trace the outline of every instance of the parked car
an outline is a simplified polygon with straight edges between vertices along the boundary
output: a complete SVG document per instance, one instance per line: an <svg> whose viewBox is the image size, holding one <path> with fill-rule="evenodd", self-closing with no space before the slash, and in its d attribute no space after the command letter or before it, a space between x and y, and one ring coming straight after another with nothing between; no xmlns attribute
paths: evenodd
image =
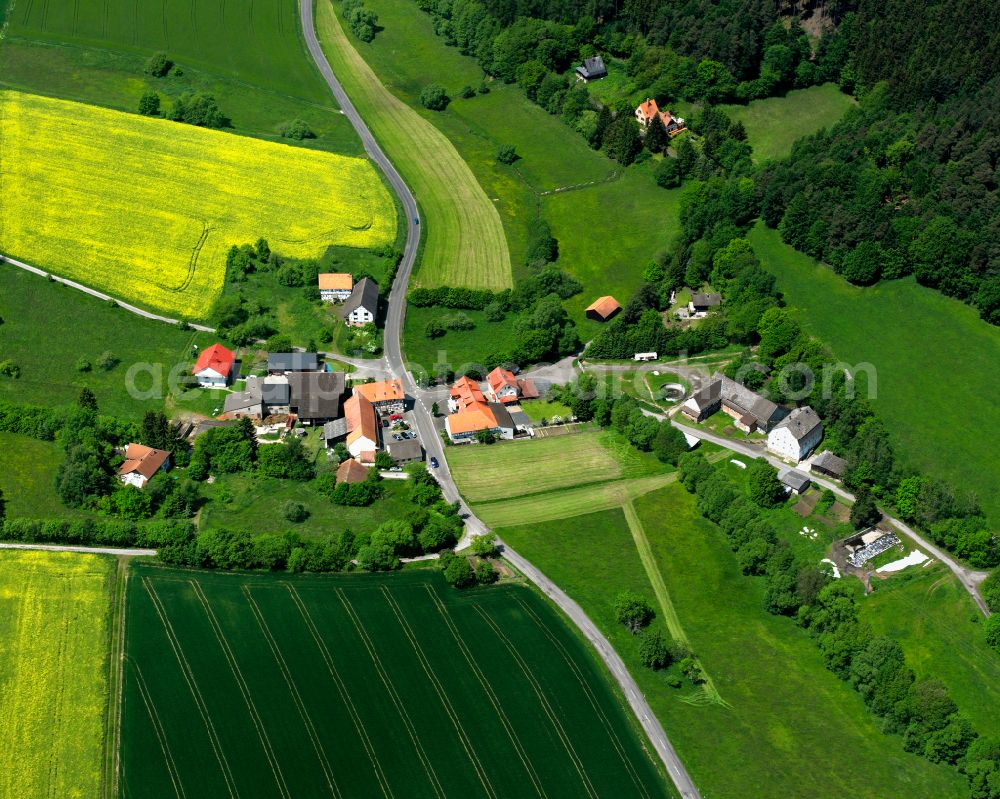
<svg viewBox="0 0 1000 799"><path fill-rule="evenodd" d="M392 437L394 441L401 441L402 439L402 435L397 433L393 433Z"/></svg>
<svg viewBox="0 0 1000 799"><path fill-rule="evenodd" d="M383 428L388 428L389 426L389 420L385 419L382 419L381 423Z"/></svg>
<svg viewBox="0 0 1000 799"><path fill-rule="evenodd" d="M402 415L397 413L398 414L393 414L389 416L390 420L395 421L401 420L403 418Z"/></svg>
<svg viewBox="0 0 1000 799"><path fill-rule="evenodd" d="M417 435L413 432L407 432L403 434L405 439L409 440L416 439Z"/></svg>
<svg viewBox="0 0 1000 799"><path fill-rule="evenodd" d="M440 466L436 457L432 456L430 459L430 464L432 468L437 468Z"/></svg>
<svg viewBox="0 0 1000 799"><path fill-rule="evenodd" d="M403 471L402 467L396 466L392 466L394 467L390 467L389 471L392 472L401 472Z"/></svg>

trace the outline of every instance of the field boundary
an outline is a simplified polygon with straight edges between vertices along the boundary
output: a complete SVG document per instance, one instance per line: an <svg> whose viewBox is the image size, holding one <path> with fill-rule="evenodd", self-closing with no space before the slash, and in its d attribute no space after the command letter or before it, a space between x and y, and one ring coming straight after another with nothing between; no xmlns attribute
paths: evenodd
<svg viewBox="0 0 1000 799"><path fill-rule="evenodd" d="M109 691L104 746L105 750L102 762L102 793L106 799L117 799L121 767L120 758L120 737L123 707L125 618L126 614L126 593L128 577L127 560L117 557L114 581L112 612L109 627L110 643L109 666Z"/></svg>

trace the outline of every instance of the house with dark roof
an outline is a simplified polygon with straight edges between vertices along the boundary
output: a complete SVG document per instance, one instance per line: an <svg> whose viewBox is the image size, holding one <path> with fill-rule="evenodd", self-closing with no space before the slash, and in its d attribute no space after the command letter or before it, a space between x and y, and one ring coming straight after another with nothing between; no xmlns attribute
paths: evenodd
<svg viewBox="0 0 1000 799"><path fill-rule="evenodd" d="M200 353L192 370L192 374L196 377L199 386L211 388L224 388L231 382L234 376L236 361L235 355L232 351L220 344L216 343L205 349Z"/></svg>
<svg viewBox="0 0 1000 799"><path fill-rule="evenodd" d="M148 447L138 443L128 443L125 452L125 460L118 470L118 477L122 483L142 489L151 478L159 471L167 471L170 466L170 456L169 452Z"/></svg>
<svg viewBox="0 0 1000 799"><path fill-rule="evenodd" d="M335 372L288 372L285 377L289 386L289 412L295 414L300 422L307 425L322 424L342 416L341 405L345 388L345 378L343 373Z"/></svg>
<svg viewBox="0 0 1000 799"><path fill-rule="evenodd" d="M356 284L341 310L341 315L347 325L359 327L374 322L378 313L379 289L378 284L366 276Z"/></svg>
<svg viewBox="0 0 1000 799"><path fill-rule="evenodd" d="M288 414L290 410L290 386L286 378L280 377L261 378L254 376L248 376L245 391L229 393L224 400L224 415L230 419L245 417L261 419L272 415Z"/></svg>
<svg viewBox="0 0 1000 799"><path fill-rule="evenodd" d="M734 426L747 434L759 430L767 433L786 413L785 409L735 381L719 373L715 373L708 380L704 381L697 391L681 405L680 412L690 419L699 422L710 416L720 409L734 419Z"/></svg>
<svg viewBox="0 0 1000 799"><path fill-rule="evenodd" d="M722 303L721 295L717 293L693 293L690 301L688 305L689 314L705 314L713 308L719 307Z"/></svg>
<svg viewBox="0 0 1000 799"><path fill-rule="evenodd" d="M311 352L280 352L278 353L269 353L267 364L268 373L272 375L282 375L288 372L301 371L318 371L320 367L319 353Z"/></svg>
<svg viewBox="0 0 1000 799"><path fill-rule="evenodd" d="M789 470L779 476L779 481L789 492L797 495L805 492L811 484L810 478L804 473L797 470Z"/></svg>
<svg viewBox="0 0 1000 799"><path fill-rule="evenodd" d="M795 409L768 433L767 449L778 456L797 463L806 457L820 442L823 433L822 422L814 410L809 405Z"/></svg>
<svg viewBox="0 0 1000 799"><path fill-rule="evenodd" d="M577 79L586 82L603 78L607 76L608 72L602 57L597 55L592 57L584 59L584 63L576 68L575 72Z"/></svg>
<svg viewBox="0 0 1000 799"><path fill-rule="evenodd" d="M845 460L837 456L827 449L814 457L810 466L810 469L813 473L837 479L842 479L847 469L848 464Z"/></svg>
<svg viewBox="0 0 1000 799"><path fill-rule="evenodd" d="M328 449L332 448L336 445L337 441L346 437L348 433L346 416L324 423L321 435L321 438Z"/></svg>
<svg viewBox="0 0 1000 799"><path fill-rule="evenodd" d="M422 461L424 457L424 452L419 440L415 439L405 439L400 441L389 441L386 446L387 451L396 463L401 464Z"/></svg>

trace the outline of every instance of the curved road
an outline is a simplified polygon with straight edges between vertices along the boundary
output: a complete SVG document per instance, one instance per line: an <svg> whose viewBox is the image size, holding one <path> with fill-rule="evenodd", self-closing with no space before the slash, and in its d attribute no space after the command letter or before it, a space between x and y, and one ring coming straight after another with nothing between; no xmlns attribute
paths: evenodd
<svg viewBox="0 0 1000 799"><path fill-rule="evenodd" d="M301 25L309 53L347 118L358 134L369 156L383 171L403 206L407 219L407 237L402 260L390 292L384 335L386 360L391 373L402 379L407 393L415 397L414 418L428 457L436 457L440 465L435 474L448 501L459 501L470 532L480 535L488 531L487 526L472 513L461 498L447 465L442 442L434 426L425 394L419 390L404 361L401 346L406 290L415 262L419 240L419 212L416 199L375 139L335 76L321 48L316 35L312 0L299 0ZM700 794L669 741L664 730L619 656L582 609L529 561L501 542L506 557L562 609L591 642L619 684L629 704L666 767L671 779L684 799L700 799Z"/></svg>

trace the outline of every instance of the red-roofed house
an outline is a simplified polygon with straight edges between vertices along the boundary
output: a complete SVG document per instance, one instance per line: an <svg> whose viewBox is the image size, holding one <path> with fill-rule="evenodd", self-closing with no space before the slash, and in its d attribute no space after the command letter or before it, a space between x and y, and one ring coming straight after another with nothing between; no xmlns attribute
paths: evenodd
<svg viewBox="0 0 1000 799"><path fill-rule="evenodd" d="M446 418L446 431L454 444L473 440L477 433L488 430L499 438L512 439L516 431L516 427L507 409L500 403L480 403L476 402Z"/></svg>
<svg viewBox="0 0 1000 799"><path fill-rule="evenodd" d="M486 399L478 383L467 376L462 376L451 387L449 393L449 411L453 413L466 408L477 403L485 403Z"/></svg>
<svg viewBox="0 0 1000 799"><path fill-rule="evenodd" d="M125 453L126 461L119 467L118 475L121 482L142 489L149 480L159 471L166 471L170 465L170 456L168 452L152 448L136 443L128 443Z"/></svg>
<svg viewBox="0 0 1000 799"><path fill-rule="evenodd" d="M227 386L232 380L234 367L236 362L234 353L220 344L216 343L201 352L192 371L201 387L222 388Z"/></svg>
<svg viewBox="0 0 1000 799"><path fill-rule="evenodd" d="M635 118L644 129L648 128L654 118L659 117L668 133L673 137L686 128L684 118L675 117L668 111L660 111L655 99L649 98L635 109Z"/></svg>
<svg viewBox="0 0 1000 799"><path fill-rule="evenodd" d="M403 413L405 406L405 394L401 380L397 378L391 380L378 382L357 384L353 386L353 392L364 396L375 408L380 414L391 413Z"/></svg>
<svg viewBox="0 0 1000 799"><path fill-rule="evenodd" d="M374 462L374 455L378 448L378 439L379 427L374 406L363 394L356 391L344 404L343 409L347 424L347 433L346 444L351 455L363 463L367 461L365 456L369 456L370 462Z"/></svg>
<svg viewBox="0 0 1000 799"><path fill-rule="evenodd" d="M519 394L518 381L512 372L501 367L497 367L487 375L487 382L489 383L491 396L494 401L507 404L517 402Z"/></svg>

